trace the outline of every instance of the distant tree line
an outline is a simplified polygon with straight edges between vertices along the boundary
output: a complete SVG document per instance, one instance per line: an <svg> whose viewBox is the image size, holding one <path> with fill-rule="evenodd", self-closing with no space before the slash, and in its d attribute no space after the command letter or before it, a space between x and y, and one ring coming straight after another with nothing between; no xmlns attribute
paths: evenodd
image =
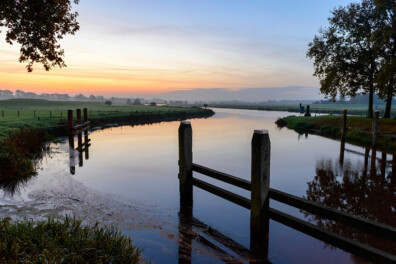
<svg viewBox="0 0 396 264"><path fill-rule="evenodd" d="M374 95L377 94L379 98L385 100L386 104L384 116L389 119L393 98L396 94L396 0L362 0L364 1L349 4L345 7L335 8L328 20L330 26L320 29L318 34L309 45L307 56L314 60L314 76L318 76L321 86L320 91L334 101L338 95L353 97L357 94L368 94L368 117L373 118Z"/></svg>

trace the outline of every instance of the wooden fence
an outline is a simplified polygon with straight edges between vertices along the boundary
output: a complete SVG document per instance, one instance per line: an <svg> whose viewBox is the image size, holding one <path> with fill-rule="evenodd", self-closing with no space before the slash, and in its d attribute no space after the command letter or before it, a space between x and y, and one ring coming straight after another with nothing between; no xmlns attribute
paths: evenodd
<svg viewBox="0 0 396 264"><path fill-rule="evenodd" d="M179 128L179 170L180 200L181 209L191 212L193 205L193 186L197 187L245 208L251 211L250 221L251 251L267 251L268 245L269 219L274 220L348 252L377 263L396 263L396 256L381 250L321 228L308 222L272 208L268 205L271 199L325 218L350 226L366 233L380 237L396 243L396 228L382 224L357 216L325 206L270 188L270 138L267 130L255 130L253 136L251 145L252 149L251 166L251 181L242 179L193 163L192 140L192 129L190 121L182 121ZM193 171L252 192L249 199L193 177Z"/></svg>

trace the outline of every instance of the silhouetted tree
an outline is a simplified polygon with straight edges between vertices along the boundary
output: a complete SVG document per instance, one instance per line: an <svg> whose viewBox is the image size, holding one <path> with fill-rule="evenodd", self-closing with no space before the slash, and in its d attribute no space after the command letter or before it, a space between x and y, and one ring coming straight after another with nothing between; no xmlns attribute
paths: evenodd
<svg viewBox="0 0 396 264"><path fill-rule="evenodd" d="M150 106L156 106L156 103L154 102L150 102Z"/></svg>
<svg viewBox="0 0 396 264"><path fill-rule="evenodd" d="M112 101L108 100L106 100L105 103L105 105L111 106L112 105Z"/></svg>
<svg viewBox="0 0 396 264"><path fill-rule="evenodd" d="M19 62L27 62L27 69L30 73L33 69L33 63L41 63L47 71L55 66L65 67L66 65L62 58L64 55L64 51L60 46L58 42L65 34L74 34L80 28L76 18L79 14L71 12L72 2L78 4L79 0L17 0L0 0L0 28L5 26L6 36L6 42L10 44L16 42L21 45Z"/></svg>
<svg viewBox="0 0 396 264"><path fill-rule="evenodd" d="M379 71L378 56L379 58L379 51L373 40L374 32L382 27L382 19L374 1L375 0L363 0L362 2L349 4L347 7L340 7L333 10L332 15L329 19L329 27L320 29L319 36L314 37L313 42L309 43L309 49L306 56L314 60L314 75L319 78L321 86L320 91L334 100L338 93L344 96L355 96L357 92L369 93L368 117L373 117L373 95L377 89L375 79Z"/></svg>
<svg viewBox="0 0 396 264"><path fill-rule="evenodd" d="M379 87L379 95L381 99L385 99L386 103L384 118L390 118L392 101L394 96L396 95L396 23L396 0L376 0L377 8L382 18L382 23L381 28L376 31L374 35L374 42L380 52L381 57L380 62L380 69L376 79Z"/></svg>
<svg viewBox="0 0 396 264"><path fill-rule="evenodd" d="M137 98L133 101L133 105L141 105L141 100L138 98Z"/></svg>

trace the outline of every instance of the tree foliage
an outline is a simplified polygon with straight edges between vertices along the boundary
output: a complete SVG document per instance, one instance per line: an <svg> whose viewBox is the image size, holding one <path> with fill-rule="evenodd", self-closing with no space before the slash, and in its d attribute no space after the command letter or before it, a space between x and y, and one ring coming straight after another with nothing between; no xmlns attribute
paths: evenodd
<svg viewBox="0 0 396 264"><path fill-rule="evenodd" d="M382 23L382 18L374 0L364 0L359 3L352 3L345 7L338 7L332 11L332 15L329 19L329 27L320 29L319 33L309 45L309 49L306 56L314 60L314 75L319 78L321 86L321 92L335 100L338 93L344 96L355 96L358 92L369 93L370 97L368 110L370 118L372 117L373 103L373 95L378 88L375 79L379 71L379 51L374 40L375 34L381 27Z"/></svg>
<svg viewBox="0 0 396 264"><path fill-rule="evenodd" d="M27 63L27 71L32 72L34 63L41 63L47 71L56 66L65 67L66 65L63 59L64 51L58 42L67 34L74 34L79 29L79 25L76 19L79 13L71 11L72 3L78 4L79 0L0 0L0 28L5 27L5 38L7 43L11 44L16 43L21 44L19 62Z"/></svg>

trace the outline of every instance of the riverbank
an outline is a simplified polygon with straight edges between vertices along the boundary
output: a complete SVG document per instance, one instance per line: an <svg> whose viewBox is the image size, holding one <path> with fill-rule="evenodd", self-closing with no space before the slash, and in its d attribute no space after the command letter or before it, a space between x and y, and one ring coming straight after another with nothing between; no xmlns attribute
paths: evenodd
<svg viewBox="0 0 396 264"><path fill-rule="evenodd" d="M337 104L310 104L310 110L313 115L318 114L328 113L337 114L342 114L343 109L348 108L348 114L360 116L367 116L367 105ZM239 104L209 104L210 107L220 108L239 109L253 110L266 111L284 111L294 113L300 113L299 104L291 105L268 105L262 104L258 105L249 104L245 105ZM385 105L379 105L376 110L380 110L380 115L383 115L384 111ZM396 118L396 109L392 108L391 117Z"/></svg>
<svg viewBox="0 0 396 264"><path fill-rule="evenodd" d="M276 120L278 127L286 127L294 130L299 133L314 133L331 138L339 139L341 135L341 129L343 118L342 116L330 115L324 116L309 117L299 116L290 116ZM364 117L348 116L347 121L347 126L346 141L348 142L366 146L371 146L372 142L372 138L371 129L373 120ZM385 135L378 138L378 149L396 150L396 119L379 119L379 133Z"/></svg>
<svg viewBox="0 0 396 264"><path fill-rule="evenodd" d="M91 126L99 126L111 123L131 124L132 125L195 118L203 118L212 116L214 114L213 110L196 107L180 107L160 106L138 105L117 105L107 106L102 102L84 102L54 101L27 99L15 99L0 101L0 108L1 112L0 119L0 140L7 138L10 133L17 131L22 128L44 128L49 134L58 135L66 135L67 114L67 110L72 109L72 110L86 108L88 109L88 118L91 122Z"/></svg>

